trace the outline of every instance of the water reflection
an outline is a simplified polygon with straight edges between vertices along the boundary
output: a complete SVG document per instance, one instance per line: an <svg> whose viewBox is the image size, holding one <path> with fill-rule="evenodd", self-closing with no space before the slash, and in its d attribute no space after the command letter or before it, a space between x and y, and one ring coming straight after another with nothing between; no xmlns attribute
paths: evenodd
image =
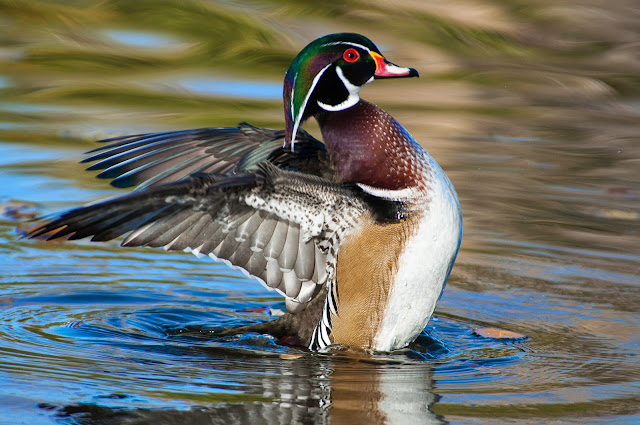
<svg viewBox="0 0 640 425"><path fill-rule="evenodd" d="M361 95L390 111L438 159L458 190L465 215L465 239L448 287L421 343L389 356L337 352L312 356L280 345L259 334L226 340L185 334L182 330L242 325L270 319L264 312L280 300L226 267L179 254L148 250L122 250L115 244L94 245L84 241L56 244L20 240L15 230L23 218L0 206L0 376L3 380L1 421L91 423L92 416L106 421L213 422L244 415L276 422L471 423L517 422L630 423L639 422L640 278L640 182L638 178L640 104L637 9L633 1L613 0L602 6L586 0L563 2L420 2L334 3L257 1L250 3L203 1L0 2L0 204L37 203L38 212L50 213L121 193L98 180L76 163L98 138L129 133L236 124L244 120L260 126L283 127L280 82L290 61L302 44L325 33L348 30L368 34L392 58L420 69L421 79L366 87ZM500 342L471 335L475 326L494 326L527 334L528 341Z"/></svg>
<svg viewBox="0 0 640 425"><path fill-rule="evenodd" d="M81 403L58 406L42 403L41 408L53 410L61 417L68 417L78 423L121 423L128 420L137 423L215 423L323 424L329 423L376 424L442 424L447 423L442 417L432 412L431 407L438 398L433 392L433 365L423 362L413 362L401 355L389 356L373 356L359 352L339 351L327 354L316 354L304 352L276 354L266 349L269 343L258 337L242 336L234 342L234 347L215 345L170 346L145 343L127 345L127 349L144 351L143 357L130 359L135 362L143 362L149 372L157 368L173 369L170 361L151 362L148 357L181 358L180 379L190 376L191 384L198 384L200 372L214 375L215 388L200 387L198 392L188 393L183 385L167 385L153 396L168 399L195 398L199 403L214 404L209 407L204 405L187 409L120 408ZM132 405L126 400L133 396L118 393L100 397L109 400L111 405ZM199 369L194 377L189 369L189 364ZM233 383L227 380L233 376L237 382ZM240 370L248 371L240 375L236 373Z"/></svg>
<svg viewBox="0 0 640 425"><path fill-rule="evenodd" d="M399 362L395 364L381 360L376 363L363 358L359 363L352 360L345 362L335 362L330 382L331 396L330 423L354 423L354 418L361 423L384 424L403 424L407 423L426 424L442 424L446 423L442 418L432 412L431 407L439 397L433 393L433 367L429 363L413 364Z"/></svg>
<svg viewBox="0 0 640 425"><path fill-rule="evenodd" d="M137 31L115 30L107 30L102 33L116 42L135 47L140 47L156 49L165 48L169 48L173 45L177 44L178 40L172 38L166 35Z"/></svg>
<svg viewBox="0 0 640 425"><path fill-rule="evenodd" d="M199 94L221 96L256 98L272 99L279 100L282 96L282 86L281 82L274 83L260 82L241 80L215 79L202 77L198 78L187 78L178 80L178 86L188 90L196 92Z"/></svg>

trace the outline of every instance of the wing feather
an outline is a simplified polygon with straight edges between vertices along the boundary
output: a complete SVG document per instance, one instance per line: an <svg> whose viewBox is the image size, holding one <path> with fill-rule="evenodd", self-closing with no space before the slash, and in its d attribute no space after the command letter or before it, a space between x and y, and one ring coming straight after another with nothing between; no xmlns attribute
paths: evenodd
<svg viewBox="0 0 640 425"><path fill-rule="evenodd" d="M197 242L203 234L206 227L210 222L208 215L204 212L197 212L192 215L198 219L194 222L171 242L165 246L165 249L170 250L184 250L191 245L198 246Z"/></svg>
<svg viewBox="0 0 640 425"><path fill-rule="evenodd" d="M299 238L298 245L298 251L294 267L296 275L303 281L311 280L312 279L315 267L316 249L315 244L311 241L306 241L302 238Z"/></svg>
<svg viewBox="0 0 640 425"><path fill-rule="evenodd" d="M269 257L267 256L265 247L271 240L275 230L277 226L278 221L274 216L269 216L264 219L257 230L251 237L251 249L255 251L265 251L265 257ZM262 212L260 213L266 215L266 213Z"/></svg>
<svg viewBox="0 0 640 425"><path fill-rule="evenodd" d="M283 271L288 271L293 270L297 256L300 236L300 231L299 226L290 226L289 225L285 242L278 258L278 263Z"/></svg>
<svg viewBox="0 0 640 425"><path fill-rule="evenodd" d="M270 287L280 289L284 294L286 289L284 286L283 277L283 273L278 264L277 260L273 259L267 259L266 272L266 282Z"/></svg>
<svg viewBox="0 0 640 425"><path fill-rule="evenodd" d="M202 244L189 248L197 248L198 252L204 255L208 255L212 254L217 247L222 243L226 236L226 235L223 231L223 225L220 223L215 223L208 229L214 230L210 236L204 240Z"/></svg>
<svg viewBox="0 0 640 425"><path fill-rule="evenodd" d="M189 250L198 255L208 255L237 267L285 296L287 308L292 312L300 311L332 277L335 259L333 255L340 239L367 210L367 205L354 197L354 188L319 177L277 167L268 161L256 165L254 170L232 175L198 174L177 182L149 187L124 196L72 210L28 231L27 237L46 235L51 238L66 236L76 238L92 236L94 240L109 240L128 233L121 245L163 247L169 250ZM136 137L116 142L119 154L126 152L129 144L143 144L147 139ZM244 153L230 142L227 147L232 155ZM151 145L173 136L169 133L156 137Z"/></svg>
<svg viewBox="0 0 640 425"><path fill-rule="evenodd" d="M213 250L212 252L216 257L224 259L229 259L233 256L240 244L235 238L233 233L229 232L224 233L226 236L220 245Z"/></svg>
<svg viewBox="0 0 640 425"><path fill-rule="evenodd" d="M261 252L252 251L252 255L245 264L241 266L243 268L248 271L252 270L256 270L256 276L266 282L268 281L262 277L265 269L266 271L267 260Z"/></svg>
<svg viewBox="0 0 640 425"><path fill-rule="evenodd" d="M243 242L250 238L257 232L261 225L264 221L264 214L256 213L252 211L252 213L248 219L241 224L236 227L235 232L235 237L239 242Z"/></svg>
<svg viewBox="0 0 640 425"><path fill-rule="evenodd" d="M285 245L287 233L288 233L289 224L288 220L279 220L276 222L276 226L272 234L270 239L266 245L264 249L264 253L265 257L269 260L273 259L277 260Z"/></svg>
<svg viewBox="0 0 640 425"><path fill-rule="evenodd" d="M98 178L113 179L112 185L122 188L136 186L140 189L179 181L194 173L225 174L239 173L254 170L259 162L272 161L278 165L293 168L301 164L307 164L307 172L314 173L328 169L324 145L302 130L298 133L295 153L283 148L284 131L258 128L242 122L238 127L205 128L150 134L144 134L104 140L107 144L89 152L90 156L81 162L95 162L87 170L103 170L98 174Z"/></svg>

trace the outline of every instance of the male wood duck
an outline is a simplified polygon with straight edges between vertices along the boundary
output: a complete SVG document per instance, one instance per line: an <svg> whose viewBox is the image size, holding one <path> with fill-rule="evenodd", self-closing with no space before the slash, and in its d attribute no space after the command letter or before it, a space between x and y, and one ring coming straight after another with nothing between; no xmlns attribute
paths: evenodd
<svg viewBox="0 0 640 425"><path fill-rule="evenodd" d="M139 186L133 193L62 213L27 232L28 237L80 239L91 236L92 241L107 241L128 233L121 245L160 247L206 255L236 267L286 298L287 313L272 321L230 331L258 331L295 341L314 350L337 344L387 352L410 344L428 323L455 261L462 235L462 213L456 191L438 164L391 115L359 97L360 88L376 79L419 76L416 70L389 63L370 40L359 34L343 33L324 36L306 46L293 61L284 79L285 130L263 129L243 123L236 128L208 128L128 136L105 140L109 144L94 150L84 162L95 162L88 170L104 170L97 176L112 179L115 187ZM324 142L318 141L299 127L310 116L318 121Z"/></svg>

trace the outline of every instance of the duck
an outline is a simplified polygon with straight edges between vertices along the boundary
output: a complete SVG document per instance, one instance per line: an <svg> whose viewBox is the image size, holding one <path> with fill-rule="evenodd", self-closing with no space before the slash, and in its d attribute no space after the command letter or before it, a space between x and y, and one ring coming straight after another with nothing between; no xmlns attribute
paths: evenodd
<svg viewBox="0 0 640 425"><path fill-rule="evenodd" d="M461 243L463 224L461 208L456 191L441 167L401 124L383 109L360 98L360 89L376 80L418 77L416 69L396 65L385 58L373 42L359 33L337 33L317 38L300 51L285 74L283 88L284 130L274 130L241 123L236 127L215 127L133 135L107 139L83 161L118 188L133 188L132 192L43 218L25 233L28 238L107 241L124 236L122 247L161 247L211 257L241 271L284 297L287 312L274 320L221 331L226 335L257 331L318 352L336 346L388 352L409 346L427 326L453 267ZM322 142L300 127L310 117L319 124Z"/></svg>

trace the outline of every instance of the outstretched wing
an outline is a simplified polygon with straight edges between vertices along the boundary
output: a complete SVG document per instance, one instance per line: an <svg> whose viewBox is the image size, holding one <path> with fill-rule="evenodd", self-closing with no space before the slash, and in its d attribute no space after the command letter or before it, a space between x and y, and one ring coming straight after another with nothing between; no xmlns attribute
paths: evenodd
<svg viewBox="0 0 640 425"><path fill-rule="evenodd" d="M102 140L108 144L89 152L90 156L81 162L96 162L87 170L102 170L98 178L114 179L111 184L117 187L127 187L136 186L140 189L151 186L179 181L195 173L230 175L254 170L259 162L268 161L282 167L299 170L304 169L305 173L329 177L331 168L327 160L324 144L314 138L302 130L298 133L295 153L284 147L284 131L253 127L246 123L241 123L238 127L216 128L206 128L160 133L135 135Z"/></svg>
<svg viewBox="0 0 640 425"><path fill-rule="evenodd" d="M185 250L223 260L257 278L268 287L275 289L285 296L288 310L294 312L301 310L333 275L335 267L335 250L340 240L368 209L366 204L353 195L356 188L335 183L320 177L278 168L270 162L260 162L253 170L234 175L196 174L182 181L163 185L157 185L120 197L69 211L27 232L28 237L46 236L50 239L65 237L76 239L92 236L93 241L110 240L129 232L121 245L161 247L170 250Z"/></svg>

